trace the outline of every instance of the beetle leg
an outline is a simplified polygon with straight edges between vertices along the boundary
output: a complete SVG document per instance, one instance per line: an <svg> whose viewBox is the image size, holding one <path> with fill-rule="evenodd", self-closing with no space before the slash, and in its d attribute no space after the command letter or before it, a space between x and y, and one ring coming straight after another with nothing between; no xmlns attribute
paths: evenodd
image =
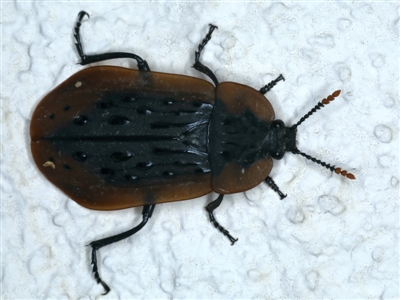
<svg viewBox="0 0 400 300"><path fill-rule="evenodd" d="M138 69L142 71L151 71L146 61L136 54L123 52L113 52L100 54L90 55L86 55L83 50L80 35L80 29L82 20L86 14L89 18L89 14L84 11L80 11L78 15L77 20L75 24L74 31L74 36L76 40L75 44L79 55L81 59L80 65L85 65L110 59L125 58L131 58L136 60L137 62Z"/></svg>
<svg viewBox="0 0 400 300"><path fill-rule="evenodd" d="M97 254L96 256L98 250L103 247L122 240L129 237L137 232L145 226L148 220L152 215L155 205L144 205L142 213L143 218L140 224L133 228L127 231L114 236L91 242L89 245L92 247L92 258L91 263L93 267L92 268L96 282L104 287L105 291L106 292L102 295L106 295L110 290L107 284L101 279L98 271L97 262Z"/></svg>
<svg viewBox="0 0 400 300"><path fill-rule="evenodd" d="M266 184L272 188L273 190L279 194L281 200L285 198L288 195L283 194L280 190L278 186L276 184L271 177L268 176L265 180Z"/></svg>
<svg viewBox="0 0 400 300"><path fill-rule="evenodd" d="M278 82L282 80L285 81L285 80L281 73L275 80L273 80L269 83L260 89L260 91L263 95L264 94L271 90L277 83Z"/></svg>
<svg viewBox="0 0 400 300"><path fill-rule="evenodd" d="M198 47L198 51L195 51L195 62L193 66L195 69L207 75L214 82L215 86L216 86L220 85L216 77L212 71L207 67L203 65L200 61L200 56L203 49L210 39L213 31L218 28L218 27L212 24L209 24L210 28L209 31Z"/></svg>
<svg viewBox="0 0 400 300"><path fill-rule="evenodd" d="M222 194L220 194L218 198L207 205L205 209L209 214L210 222L213 223L214 227L216 228L224 235L230 240L232 246L238 239L236 237L236 239L232 237L226 229L220 225L219 224L215 219L213 212L221 203L223 199L224 195Z"/></svg>

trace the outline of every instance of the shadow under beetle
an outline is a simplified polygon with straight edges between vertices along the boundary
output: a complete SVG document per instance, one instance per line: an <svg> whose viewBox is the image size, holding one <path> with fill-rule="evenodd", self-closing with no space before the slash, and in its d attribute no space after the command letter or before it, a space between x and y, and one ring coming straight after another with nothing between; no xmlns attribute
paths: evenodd
<svg viewBox="0 0 400 300"><path fill-rule="evenodd" d="M217 199L206 206L211 223L234 244L237 240L215 220L213 212L221 203L225 194L241 192L252 188L263 181L279 194L281 200L285 197L269 175L273 165L273 159L281 159L287 151L300 155L350 179L355 179L354 175L316 159L300 151L296 146L297 127L312 114L338 96L339 90L320 102L294 125L288 127L280 120L274 120L274 111L268 100L263 96L284 78L280 75L258 91L248 86L230 82L219 83L213 72L200 62L200 54L217 27L211 24L207 34L198 46L193 67L209 77L215 86L204 80L186 76L152 72L145 60L135 54L119 52L90 55L84 54L79 32L82 20L87 13L82 10L78 15L74 30L76 45L82 65L118 58L131 58L137 61L138 70L109 66L90 67L75 74L51 91L38 105L33 114L30 128L32 153L36 165L46 178L77 203L89 209L114 210L143 205L143 219L139 225L126 232L90 243L92 250L91 262L95 279L105 288L105 294L111 290L100 277L98 271L96 253L100 248L129 237L144 227L153 212L155 204L195 198L213 192L220 194Z"/></svg>

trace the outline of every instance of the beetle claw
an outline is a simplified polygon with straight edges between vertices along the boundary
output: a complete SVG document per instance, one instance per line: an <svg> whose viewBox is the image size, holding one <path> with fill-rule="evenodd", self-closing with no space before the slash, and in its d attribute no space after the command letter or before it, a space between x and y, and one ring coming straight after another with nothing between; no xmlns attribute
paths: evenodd
<svg viewBox="0 0 400 300"><path fill-rule="evenodd" d="M105 293L102 294L103 296L108 294L110 291L110 289L107 284L102 281L99 281L101 282L97 282L100 283L102 285L105 290Z"/></svg>
<svg viewBox="0 0 400 300"><path fill-rule="evenodd" d="M87 12L83 11L80 11L78 15L78 20L82 21L81 20L84 18L85 14L89 19L90 17L90 16Z"/></svg>
<svg viewBox="0 0 400 300"><path fill-rule="evenodd" d="M231 237L233 236L229 236L229 238L231 242L231 246L233 246L236 241L237 243L238 239L238 238L235 239Z"/></svg>

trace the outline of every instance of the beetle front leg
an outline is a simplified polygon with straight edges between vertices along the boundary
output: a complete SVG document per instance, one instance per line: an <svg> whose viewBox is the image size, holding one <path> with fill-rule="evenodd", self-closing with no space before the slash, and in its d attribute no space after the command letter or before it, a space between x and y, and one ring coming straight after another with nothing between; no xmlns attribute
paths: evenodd
<svg viewBox="0 0 400 300"><path fill-rule="evenodd" d="M281 73L275 80L273 80L269 83L260 89L260 91L263 95L264 94L271 90L277 83L278 82L282 80L285 81L285 80Z"/></svg>
<svg viewBox="0 0 400 300"><path fill-rule="evenodd" d="M77 20L75 24L74 31L74 35L76 40L75 44L79 55L81 59L80 65L85 65L110 59L125 58L131 58L136 60L139 71L151 71L146 61L136 54L123 52L113 52L100 54L90 55L86 55L83 50L83 47L81 42L80 33L80 29L82 21L85 15L90 17L88 13L84 11L80 11L78 15Z"/></svg>
<svg viewBox="0 0 400 300"><path fill-rule="evenodd" d="M236 237L236 239L232 237L226 229L220 225L219 224L215 219L213 212L221 203L223 199L224 195L220 194L218 198L212 202L207 205L205 209L209 214L210 221L214 226L216 228L224 235L230 240L232 246L238 239Z"/></svg>
<svg viewBox="0 0 400 300"><path fill-rule="evenodd" d="M288 195L283 194L280 190L278 186L276 184L271 177L268 176L265 180L266 184L272 188L273 190L279 194L281 200L282 200Z"/></svg>
<svg viewBox="0 0 400 300"><path fill-rule="evenodd" d="M205 74L209 77L211 78L215 85L216 86L220 85L216 77L212 71L207 67L203 65L200 61L200 56L203 49L210 39L213 31L218 28L218 27L212 24L209 24L210 28L209 31L198 47L198 51L195 51L195 62L193 66L195 69Z"/></svg>
<svg viewBox="0 0 400 300"><path fill-rule="evenodd" d="M92 255L91 262L92 266L92 271L94 274L95 279L97 283L102 285L106 292L102 295L106 295L110 290L108 286L101 278L98 271L97 260L97 251L101 248L129 237L137 232L145 226L148 220L152 215L155 205L145 205L143 208L142 215L143 217L141 223L132 229L117 235L106 238L100 240L94 241L89 244L92 248Z"/></svg>

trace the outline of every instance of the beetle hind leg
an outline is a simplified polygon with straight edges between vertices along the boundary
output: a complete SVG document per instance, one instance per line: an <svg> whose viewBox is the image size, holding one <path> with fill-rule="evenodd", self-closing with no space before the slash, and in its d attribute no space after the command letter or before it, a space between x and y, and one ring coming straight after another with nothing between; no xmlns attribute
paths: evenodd
<svg viewBox="0 0 400 300"><path fill-rule="evenodd" d="M146 61L136 54L124 52L114 52L98 54L90 55L86 55L83 50L83 47L81 42L80 31L81 24L84 17L86 15L90 18L89 14L84 11L80 11L78 15L77 20L74 27L74 36L76 41L75 44L79 55L81 59L80 65L85 65L110 59L127 58L131 58L137 61L137 66L140 71L151 71Z"/></svg>
<svg viewBox="0 0 400 300"><path fill-rule="evenodd" d="M203 65L200 61L200 56L203 49L210 39L213 31L218 28L218 27L212 24L209 24L210 28L209 31L202 41L199 45L198 47L198 51L195 51L195 62L193 66L195 69L203 73L209 77L214 82L215 86L219 86L219 82L217 79L215 75L207 66Z"/></svg>
<svg viewBox="0 0 400 300"><path fill-rule="evenodd" d="M275 191L279 195L281 200L282 200L288 195L283 194L280 190L278 186L276 184L271 177L268 176L264 181L265 181L267 185L271 187L271 189Z"/></svg>
<svg viewBox="0 0 400 300"><path fill-rule="evenodd" d="M214 226L216 228L224 235L230 240L232 246L238 240L236 237L236 239L231 236L228 231L217 222L213 214L213 212L221 203L223 199L224 195L220 194L218 198L207 205L206 208L205 208L209 215L210 221Z"/></svg>
<svg viewBox="0 0 400 300"><path fill-rule="evenodd" d="M152 215L155 205L145 205L143 208L142 215L143 217L141 223L135 227L127 231L120 234L92 242L88 245L92 247L92 256L91 260L92 268L92 272L94 273L94 277L97 283L102 285L106 292L102 295L106 295L110 290L108 286L101 278L98 271L97 260L97 251L103 247L122 240L129 237L137 232L145 226L148 220Z"/></svg>

